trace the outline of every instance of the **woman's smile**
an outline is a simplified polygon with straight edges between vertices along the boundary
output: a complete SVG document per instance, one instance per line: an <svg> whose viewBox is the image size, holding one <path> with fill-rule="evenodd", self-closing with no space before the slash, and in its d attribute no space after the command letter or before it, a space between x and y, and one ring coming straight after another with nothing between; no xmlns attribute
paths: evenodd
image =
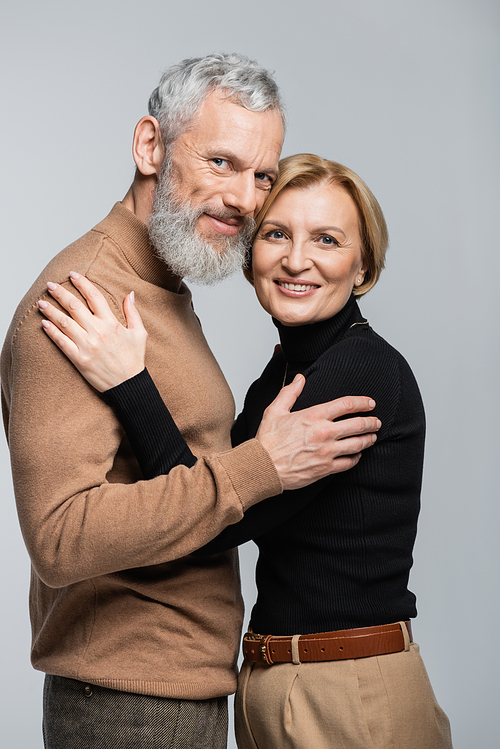
<svg viewBox="0 0 500 749"><path fill-rule="evenodd" d="M311 284L306 281L289 279L276 279L275 282L285 295L294 298L300 298L315 291L316 289L320 288L319 285Z"/></svg>

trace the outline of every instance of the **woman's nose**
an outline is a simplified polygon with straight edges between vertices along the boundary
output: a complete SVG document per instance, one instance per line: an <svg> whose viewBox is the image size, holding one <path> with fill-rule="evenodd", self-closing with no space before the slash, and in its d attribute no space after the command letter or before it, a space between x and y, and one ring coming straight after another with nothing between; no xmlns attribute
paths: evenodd
<svg viewBox="0 0 500 749"><path fill-rule="evenodd" d="M283 267L290 271L292 273L296 275L302 271L309 269L312 264L311 259L309 258L305 244L301 242L291 242L288 247L288 250L282 260Z"/></svg>

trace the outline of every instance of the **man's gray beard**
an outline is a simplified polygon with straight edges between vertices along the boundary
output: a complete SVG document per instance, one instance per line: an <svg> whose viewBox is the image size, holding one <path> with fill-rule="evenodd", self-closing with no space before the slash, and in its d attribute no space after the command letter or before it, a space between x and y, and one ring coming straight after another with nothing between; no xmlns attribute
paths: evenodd
<svg viewBox="0 0 500 749"><path fill-rule="evenodd" d="M219 212L208 205L193 208L188 204L182 204L176 197L172 182L170 165L165 163L160 175L155 195L153 207L148 226L149 237L158 257L163 260L174 274L198 284L212 285L222 280L244 266L250 245L255 222L252 218L246 217L237 235L233 237L220 236L215 246L200 236L197 230L198 219L206 212L213 216L226 220L236 215L228 211Z"/></svg>

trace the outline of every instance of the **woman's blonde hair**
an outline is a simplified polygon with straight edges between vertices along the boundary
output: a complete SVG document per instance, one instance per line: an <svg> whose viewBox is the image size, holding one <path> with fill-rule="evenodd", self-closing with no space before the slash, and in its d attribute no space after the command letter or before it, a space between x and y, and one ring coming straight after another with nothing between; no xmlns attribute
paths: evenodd
<svg viewBox="0 0 500 749"><path fill-rule="evenodd" d="M353 289L353 293L358 296L363 295L375 285L385 264L385 256L388 245L388 229L380 205L366 184L355 172L339 163L328 160L312 154L303 153L290 156L281 160L279 166L279 175L256 219L255 237L270 208L280 193L286 188L302 189L317 184L328 184L337 185L346 191L352 198L358 210L362 257L367 265L363 284ZM253 277L250 252L248 266L244 271L245 276L253 285Z"/></svg>

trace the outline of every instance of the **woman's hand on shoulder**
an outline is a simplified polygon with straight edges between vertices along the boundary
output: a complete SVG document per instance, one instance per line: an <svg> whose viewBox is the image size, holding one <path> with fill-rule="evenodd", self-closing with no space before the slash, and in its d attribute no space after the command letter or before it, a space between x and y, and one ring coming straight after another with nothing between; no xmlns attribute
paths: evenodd
<svg viewBox="0 0 500 749"><path fill-rule="evenodd" d="M123 305L127 326L123 326L116 318L103 294L85 277L72 271L69 279L87 302L88 307L72 293L59 284L48 283L47 287L50 294L69 314L63 312L48 301L40 300L38 305L45 318L42 322L44 331L74 365L87 381L101 393L140 373L144 368L147 333L135 305L133 291L126 296Z"/></svg>

